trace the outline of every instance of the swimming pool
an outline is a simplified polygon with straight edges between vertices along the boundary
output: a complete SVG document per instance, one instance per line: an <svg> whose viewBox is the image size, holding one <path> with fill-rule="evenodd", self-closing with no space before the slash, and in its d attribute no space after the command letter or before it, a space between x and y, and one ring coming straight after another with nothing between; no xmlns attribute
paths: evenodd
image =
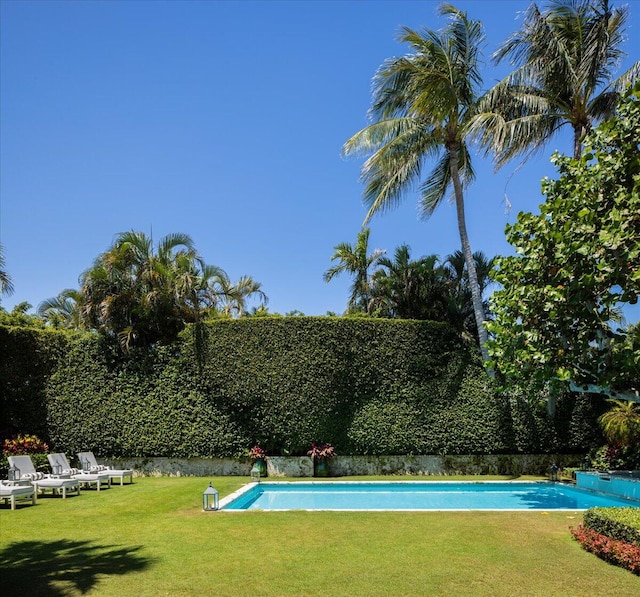
<svg viewBox="0 0 640 597"><path fill-rule="evenodd" d="M640 501L622 498L558 483L542 482L419 482L410 481L388 482L339 482L263 482L250 484L221 501L221 509L227 511L261 510L266 511L301 510L424 511L435 510L581 510L598 506L631 506L640 507Z"/></svg>

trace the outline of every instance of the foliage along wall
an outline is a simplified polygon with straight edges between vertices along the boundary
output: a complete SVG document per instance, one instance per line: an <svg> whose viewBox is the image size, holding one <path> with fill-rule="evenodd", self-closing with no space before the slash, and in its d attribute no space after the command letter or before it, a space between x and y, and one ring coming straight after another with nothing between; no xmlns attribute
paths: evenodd
<svg viewBox="0 0 640 597"><path fill-rule="evenodd" d="M84 448L105 456L239 456L257 442L273 454L303 454L314 441L334 443L339 454L468 454L523 452L582 451L599 443L592 435L598 411L571 397L561 400L555 420L548 417L543 403L532 402L525 396L499 393L487 377L473 351L444 324L430 322L313 317L228 319L186 329L175 344L125 355L96 334L71 335L39 330L16 332L0 326L3 417L21 431L40 434L55 449L74 454ZM4 383L4 373L21 359L10 385Z"/></svg>

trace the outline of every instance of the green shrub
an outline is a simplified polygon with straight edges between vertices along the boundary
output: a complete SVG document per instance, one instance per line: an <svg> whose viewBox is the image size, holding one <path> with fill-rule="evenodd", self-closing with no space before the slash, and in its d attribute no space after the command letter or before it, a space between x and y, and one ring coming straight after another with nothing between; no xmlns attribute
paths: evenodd
<svg viewBox="0 0 640 597"><path fill-rule="evenodd" d="M583 522L584 526L611 538L640 546L640 508L629 507L625 508L591 508L585 513Z"/></svg>
<svg viewBox="0 0 640 597"><path fill-rule="evenodd" d="M588 456L588 466L597 470L605 471L614 470L634 470L640 468L640 446L617 446L619 447L605 445L596 450L592 450Z"/></svg>

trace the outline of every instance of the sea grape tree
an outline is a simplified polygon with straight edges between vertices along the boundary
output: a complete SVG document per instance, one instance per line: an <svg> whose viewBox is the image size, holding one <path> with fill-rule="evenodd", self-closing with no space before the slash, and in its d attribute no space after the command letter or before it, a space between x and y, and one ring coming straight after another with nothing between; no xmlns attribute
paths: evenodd
<svg viewBox="0 0 640 597"><path fill-rule="evenodd" d="M640 292L640 84L636 83L621 99L615 116L601 124L584 138L584 150L578 159L556 155L552 159L560 172L557 180L543 179L542 189L546 198L538 214L520 213L515 224L507 226L507 237L517 255L499 258L494 276L501 287L491 298L495 320L486 324L492 337L488 347L495 367L518 384L533 379L553 390L566 389L604 394L614 398L640 402L640 338L632 326L619 326L622 307L637 303Z"/></svg>

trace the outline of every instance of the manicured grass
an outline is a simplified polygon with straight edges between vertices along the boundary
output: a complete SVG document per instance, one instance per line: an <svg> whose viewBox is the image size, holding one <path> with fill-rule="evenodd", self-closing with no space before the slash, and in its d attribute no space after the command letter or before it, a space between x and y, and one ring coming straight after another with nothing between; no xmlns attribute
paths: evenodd
<svg viewBox="0 0 640 597"><path fill-rule="evenodd" d="M80 497L39 499L37 506L22 506L16 511L0 509L0 585L5 593L53 597L65 595L154 596L354 596L575 596L630 596L640 594L640 580L630 572L607 564L583 550L570 536L569 527L582 521L582 513L490 512L413 513L284 512L206 513L201 511L202 495L209 478L136 478L133 485L100 491L84 491ZM222 497L240 487L248 478L221 477L212 480Z"/></svg>

